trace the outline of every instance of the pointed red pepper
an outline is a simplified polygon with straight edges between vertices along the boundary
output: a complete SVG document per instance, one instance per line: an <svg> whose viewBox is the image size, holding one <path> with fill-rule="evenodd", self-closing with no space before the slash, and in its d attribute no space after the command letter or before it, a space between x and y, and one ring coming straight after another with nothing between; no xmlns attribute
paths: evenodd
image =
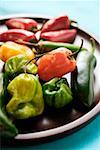
<svg viewBox="0 0 100 150"><path fill-rule="evenodd" d="M77 32L77 30L75 29L72 29L68 30L64 30L54 31L41 33L40 37L42 38L40 39L44 39L48 41L59 42L69 42L67 43L73 42L74 38L75 39Z"/></svg>
<svg viewBox="0 0 100 150"><path fill-rule="evenodd" d="M10 29L0 34L0 41L4 42L9 41L23 40L26 41L32 41L36 42L37 41L36 37L34 33L26 30L20 29Z"/></svg>
<svg viewBox="0 0 100 150"><path fill-rule="evenodd" d="M33 31L37 29L38 24L35 20L26 18L14 18L7 20L5 23L9 28L14 29L18 29L31 30Z"/></svg>
<svg viewBox="0 0 100 150"><path fill-rule="evenodd" d="M58 30L65 29L69 29L70 27L70 21L68 17L69 16L59 16L59 17L51 19L44 24L41 31L42 33L45 32L53 31Z"/></svg>

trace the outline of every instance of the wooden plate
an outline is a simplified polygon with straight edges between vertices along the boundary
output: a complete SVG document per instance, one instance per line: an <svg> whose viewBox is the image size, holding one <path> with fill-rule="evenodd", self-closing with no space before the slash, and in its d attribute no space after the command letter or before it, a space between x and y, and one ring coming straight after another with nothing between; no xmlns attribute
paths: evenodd
<svg viewBox="0 0 100 150"><path fill-rule="evenodd" d="M96 46L95 55L97 59L97 65L94 72L95 80L94 88L95 94L95 102L91 108L87 110L80 106L80 108L78 108L72 105L68 107L58 111L51 110L47 110L45 109L44 113L41 115L32 119L16 121L15 124L19 131L19 134L13 139L7 139L7 144L10 143L20 143L21 145L22 141L24 144L28 142L32 141L32 143L36 141L44 141L48 139L55 139L55 137L60 137L64 135L70 134L78 129L79 129L84 126L90 121L99 113L100 109L100 79L99 75L100 71L100 54L99 39L98 39L93 35L89 33L82 28L78 27L77 30L78 30L78 34L74 42L75 44L80 45L82 39L84 40L84 44L83 47L90 48L90 37L92 37L94 38L96 42ZM44 23L43 22L48 20L48 18L39 16L36 17L32 15L11 15L13 16L9 16L1 17L0 22L0 32L1 32L8 29L7 28L4 23L7 19L15 17L26 17L34 19L40 23ZM5 139L1 139L3 143L4 142L5 144L6 140Z"/></svg>

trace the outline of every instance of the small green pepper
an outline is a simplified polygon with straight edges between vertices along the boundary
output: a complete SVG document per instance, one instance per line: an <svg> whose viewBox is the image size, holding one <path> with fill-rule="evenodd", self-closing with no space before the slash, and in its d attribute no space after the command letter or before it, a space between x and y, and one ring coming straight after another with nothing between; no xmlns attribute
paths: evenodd
<svg viewBox="0 0 100 150"><path fill-rule="evenodd" d="M5 71L9 76L13 76L14 77L20 73L23 73L24 71L24 67L27 63L29 60L25 55L16 55L18 56L14 56L8 59L5 64ZM27 73L36 74L37 72L37 67L34 63L30 62L26 67L26 71Z"/></svg>
<svg viewBox="0 0 100 150"><path fill-rule="evenodd" d="M76 70L71 73L71 80L73 95L76 101L81 102L83 104L87 107L89 107L93 104L94 100L94 76L93 72L94 74L94 69L96 65L96 59L94 55L94 47L92 46L92 47L91 51L87 50L80 51L76 59L77 63L77 66ZM92 42L92 45L94 44L93 40Z"/></svg>
<svg viewBox="0 0 100 150"><path fill-rule="evenodd" d="M15 136L18 132L18 131L14 124L13 124L11 119L9 118L8 117L6 112L5 109L7 98L6 85L7 87L8 81L6 74L0 73L0 136L9 137L11 137Z"/></svg>
<svg viewBox="0 0 100 150"><path fill-rule="evenodd" d="M33 75L29 74L25 73L27 74L22 73L13 79L9 84L7 88L8 92L12 95L12 97L6 106L7 112L13 116L18 119L26 119L30 117L38 116L38 115L42 114L42 113L44 109L44 103L42 89L41 85L37 77Z"/></svg>
<svg viewBox="0 0 100 150"><path fill-rule="evenodd" d="M74 45L75 44L66 43L58 42L44 41L42 41L42 40L38 42L37 46L35 46L38 52L41 53L47 52L58 48L63 47L68 49L72 51L73 52L75 52L79 50L80 46ZM82 50L85 50L85 48L82 48Z"/></svg>
<svg viewBox="0 0 100 150"><path fill-rule="evenodd" d="M48 105L48 106L52 106L56 108L60 108L68 104L72 101L72 93L69 87L68 88L68 83L66 79L64 78L59 79L61 78L54 78L52 79L48 82L47 82L43 85L43 89L44 99Z"/></svg>

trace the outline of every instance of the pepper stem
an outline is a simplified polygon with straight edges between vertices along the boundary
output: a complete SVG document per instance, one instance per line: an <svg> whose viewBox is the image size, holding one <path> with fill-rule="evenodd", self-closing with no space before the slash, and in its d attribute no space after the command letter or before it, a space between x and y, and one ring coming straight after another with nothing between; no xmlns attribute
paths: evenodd
<svg viewBox="0 0 100 150"><path fill-rule="evenodd" d="M83 46L83 39L81 39L81 44L79 48L76 52L74 52L71 54L69 54L70 58L72 56L76 56L81 50Z"/></svg>
<svg viewBox="0 0 100 150"><path fill-rule="evenodd" d="M33 61L33 60L37 60L38 59L45 54L46 54L48 53L45 53L41 54L35 55L37 56L27 62L24 66L23 69L26 74L27 65Z"/></svg>
<svg viewBox="0 0 100 150"><path fill-rule="evenodd" d="M96 46L95 43L95 40L92 38L90 38L91 44L91 48L90 50L93 54Z"/></svg>
<svg viewBox="0 0 100 150"><path fill-rule="evenodd" d="M19 39L15 41L16 43L23 44L31 46L38 47L38 43L35 43L27 42Z"/></svg>
<svg viewBox="0 0 100 150"><path fill-rule="evenodd" d="M70 24L75 27L78 27L78 22L74 20L70 20Z"/></svg>
<svg viewBox="0 0 100 150"><path fill-rule="evenodd" d="M71 23L75 23L78 24L78 22L74 20L70 20Z"/></svg>

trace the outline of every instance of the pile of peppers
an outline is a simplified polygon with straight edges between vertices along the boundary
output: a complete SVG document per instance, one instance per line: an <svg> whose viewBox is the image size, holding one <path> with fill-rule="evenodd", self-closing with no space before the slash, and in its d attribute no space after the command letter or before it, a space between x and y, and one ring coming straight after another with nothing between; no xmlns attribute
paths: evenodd
<svg viewBox="0 0 100 150"><path fill-rule="evenodd" d="M0 40L1 44L0 49L0 136L7 137L13 137L18 134L18 130L13 122L16 119L26 119L34 117L41 115L44 111L45 105L49 108L56 110L65 107L72 103L76 100L76 106L78 101L84 105L82 106L89 108L93 104L94 100L94 91L93 86L94 82L93 73L96 66L96 59L94 55L94 41L92 38L92 49L87 51L87 49L77 45L72 44L77 34L77 30L70 28L72 21L66 16L60 16L49 20L44 24L40 30L38 22L32 19L24 18L16 18L10 19L5 22L9 30L0 34ZM71 75L71 85L69 84L67 80L68 79L63 76L68 73L72 74ZM40 31L40 36L37 40L36 33Z"/></svg>

